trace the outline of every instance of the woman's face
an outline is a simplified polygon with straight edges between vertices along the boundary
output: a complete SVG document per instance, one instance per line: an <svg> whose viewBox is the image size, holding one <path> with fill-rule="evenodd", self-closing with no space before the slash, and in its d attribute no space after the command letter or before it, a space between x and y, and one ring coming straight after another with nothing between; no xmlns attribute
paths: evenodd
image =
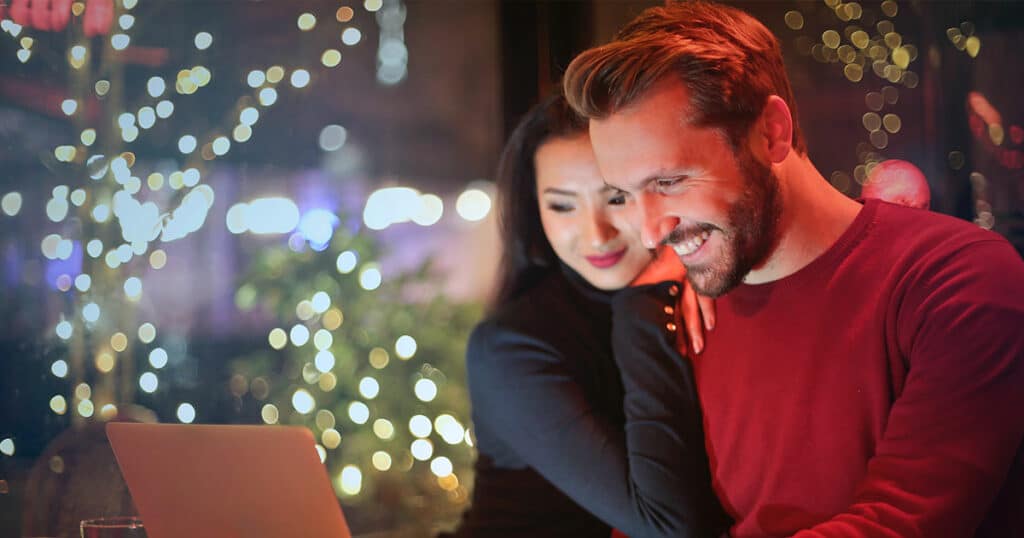
<svg viewBox="0 0 1024 538"><path fill-rule="evenodd" d="M539 147L534 157L536 172L539 207L544 232L556 255L595 287L606 290L626 287L652 259L651 253L641 243L639 230L628 221L626 204L631 202L621 193L605 184L597 166L588 135L582 134L578 136L551 138Z"/></svg>

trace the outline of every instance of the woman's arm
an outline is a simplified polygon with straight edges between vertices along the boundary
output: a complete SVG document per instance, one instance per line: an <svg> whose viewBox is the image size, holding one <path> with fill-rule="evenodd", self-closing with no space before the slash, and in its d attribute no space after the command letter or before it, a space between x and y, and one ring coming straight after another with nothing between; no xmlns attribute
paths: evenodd
<svg viewBox="0 0 1024 538"><path fill-rule="evenodd" d="M666 326L674 319L676 302L671 283L635 287L619 293L613 303L613 340L626 391L625 410L627 419L625 431L614 425L590 403L573 373L586 366L587 357L566 357L546 339L490 324L481 325L470 338L468 367L475 414L503 442L512 447L524 461L584 508L634 538L649 536L719 536L727 521L711 490L699 414L688 363L675 348L675 333Z"/></svg>

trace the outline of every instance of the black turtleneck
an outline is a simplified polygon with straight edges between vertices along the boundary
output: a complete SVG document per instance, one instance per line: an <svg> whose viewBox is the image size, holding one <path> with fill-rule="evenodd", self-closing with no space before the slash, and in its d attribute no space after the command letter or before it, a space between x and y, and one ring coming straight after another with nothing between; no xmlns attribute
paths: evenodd
<svg viewBox="0 0 1024 538"><path fill-rule="evenodd" d="M699 409L689 362L678 353L666 306L674 306L673 282L627 289L613 294L596 289L564 265L561 271L553 271L532 289L498 309L473 331L467 351L467 367L478 451L472 507L465 515L457 536L591 536L608 538L612 526L635 538L647 536L718 537L728 522L711 489Z"/></svg>

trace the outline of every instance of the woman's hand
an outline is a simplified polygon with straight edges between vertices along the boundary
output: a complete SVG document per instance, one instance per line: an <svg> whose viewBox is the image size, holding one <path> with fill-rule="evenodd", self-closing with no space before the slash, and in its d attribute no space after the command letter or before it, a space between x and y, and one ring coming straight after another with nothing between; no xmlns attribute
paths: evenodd
<svg viewBox="0 0 1024 538"><path fill-rule="evenodd" d="M689 342L688 348L696 354L702 353L704 345L704 330L713 330L715 323L715 308L714 299L697 295L686 277L686 270L673 250L667 246L661 246L654 259L634 280L630 285L635 286L654 284L666 281L681 282L683 292L679 294L674 314L678 325L685 327L685 332L677 332L681 344Z"/></svg>

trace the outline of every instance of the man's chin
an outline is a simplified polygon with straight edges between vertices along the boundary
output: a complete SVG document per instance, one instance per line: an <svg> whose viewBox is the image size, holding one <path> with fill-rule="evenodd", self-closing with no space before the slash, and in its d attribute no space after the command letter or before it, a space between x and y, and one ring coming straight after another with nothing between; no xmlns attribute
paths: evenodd
<svg viewBox="0 0 1024 538"><path fill-rule="evenodd" d="M732 289L739 283L739 279L730 279L727 274L704 267L700 268L694 267L695 268L687 267L687 279L697 294L708 297L715 298L725 294Z"/></svg>

